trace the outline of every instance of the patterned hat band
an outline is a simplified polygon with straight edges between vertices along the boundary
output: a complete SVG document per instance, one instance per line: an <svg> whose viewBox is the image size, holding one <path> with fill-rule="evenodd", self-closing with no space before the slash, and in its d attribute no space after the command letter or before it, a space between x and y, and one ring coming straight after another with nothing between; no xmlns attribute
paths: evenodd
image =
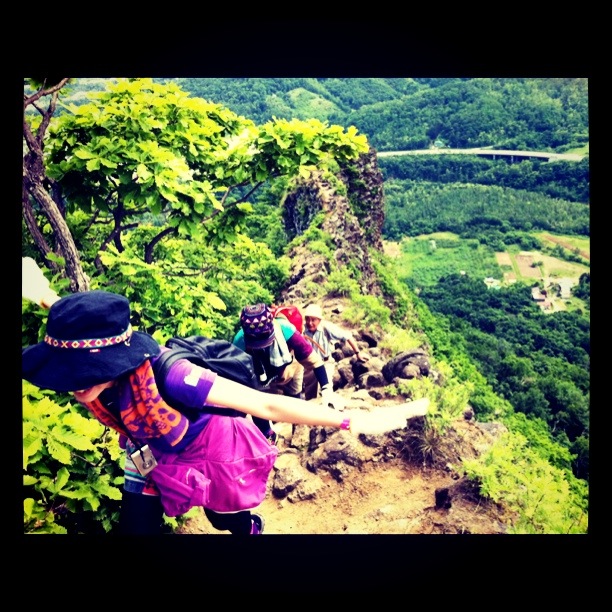
<svg viewBox="0 0 612 612"><path fill-rule="evenodd" d="M98 349L124 343L129 347L129 340L132 335L132 326L129 324L127 330L121 334L105 338L98 338L79 340L63 340L54 338L47 334L44 338L45 343L55 348L66 349Z"/></svg>

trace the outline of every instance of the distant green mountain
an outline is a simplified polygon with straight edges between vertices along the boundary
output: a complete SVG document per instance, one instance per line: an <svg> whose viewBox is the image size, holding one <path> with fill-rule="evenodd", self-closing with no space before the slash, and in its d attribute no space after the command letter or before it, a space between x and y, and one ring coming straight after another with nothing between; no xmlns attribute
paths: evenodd
<svg viewBox="0 0 612 612"><path fill-rule="evenodd" d="M404 150L427 148L438 138L451 148L491 146L495 148L536 150L562 152L587 145L589 141L588 79L581 78L241 78L193 78L154 79L161 82L174 81L191 94L228 107L233 111L260 124L273 118L313 118L345 126L352 125L367 136L372 146L379 151ZM105 79L78 79L71 89L75 101L83 100L84 91L104 87Z"/></svg>

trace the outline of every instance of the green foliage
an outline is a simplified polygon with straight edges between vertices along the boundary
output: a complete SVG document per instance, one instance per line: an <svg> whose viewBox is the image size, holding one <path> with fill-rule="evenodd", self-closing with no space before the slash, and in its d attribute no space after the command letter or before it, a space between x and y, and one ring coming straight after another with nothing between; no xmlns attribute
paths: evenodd
<svg viewBox="0 0 612 612"><path fill-rule="evenodd" d="M529 418L523 413L514 413L504 421L511 431L522 434L529 442L530 447L545 460L555 467L565 471L571 475L571 470L572 456L568 448L560 444L553 441L550 436L549 428L544 420L536 418Z"/></svg>
<svg viewBox="0 0 612 612"><path fill-rule="evenodd" d="M118 518L118 504L114 503L121 499L122 471L118 460L122 456L117 437L95 419L85 416L78 408L60 400L54 393L42 391L23 381L23 435L24 533L105 533L111 531Z"/></svg>
<svg viewBox="0 0 612 612"><path fill-rule="evenodd" d="M22 337L22 348L43 340L48 312L47 310L27 300L22 299L22 319L21 323Z"/></svg>
<svg viewBox="0 0 612 612"><path fill-rule="evenodd" d="M333 103L318 95L302 88L290 90L287 94L292 105L295 110L292 116L302 119L313 118L324 121L338 108Z"/></svg>
<svg viewBox="0 0 612 612"><path fill-rule="evenodd" d="M383 234L387 239L398 240L403 236L415 236L441 231L449 231L461 234L469 230L475 219L483 218L498 224L498 228L507 231L527 231L538 229L561 234L571 234L590 235L590 214L589 207L579 203L556 199L533 192L502 187L454 183L447 185L422 181L385 181L386 213Z"/></svg>
<svg viewBox="0 0 612 612"><path fill-rule="evenodd" d="M365 327L378 325L383 328L388 327L390 323L390 312L388 307L377 297L361 293L357 287L354 287L350 294L351 305L344 310L342 314L344 319L351 321L354 324L358 324Z"/></svg>
<svg viewBox="0 0 612 612"><path fill-rule="evenodd" d="M128 214L135 215L146 209L156 213L167 211L169 224L178 228L182 222L189 224L191 230L198 232L198 219L222 207L215 193L224 183L215 177L221 175L227 183L229 171L227 167L237 156L244 160L248 143L231 139L255 130L254 125L218 105L190 97L173 84L163 86L155 84L149 79L133 79L109 83L107 92L89 94L93 102L79 106L67 105L65 113L52 123L48 148L48 174L60 182L70 210L77 206L83 210L109 212L120 206L125 207ZM243 172L235 168L232 175Z"/></svg>
<svg viewBox="0 0 612 612"><path fill-rule="evenodd" d="M368 150L367 139L352 127L347 129L312 119L305 121L275 119L260 127L220 105L191 97L174 83L159 84L150 79L121 79L108 82L108 91L88 94L92 102L80 105L66 103L62 114L51 122L46 147L47 175L58 181L69 213L80 210L97 217L97 222L106 225L105 242L112 239L119 250L126 227L139 225L143 217L151 214L174 234L192 239L204 239L215 245L231 242L244 226L253 208L245 203L247 186L253 191L269 180L280 177L307 176L314 169L334 168ZM168 234L160 227L156 241ZM141 259L151 263L146 247Z"/></svg>
<svg viewBox="0 0 612 612"><path fill-rule="evenodd" d="M453 376L460 381L469 381L473 386L473 392L469 400L480 420L486 421L494 418L499 419L514 412L511 404L494 393L490 385L469 356L465 340L462 334L452 331L448 318L438 313L434 315L424 302L417 300L414 304L417 317L439 363L447 363L452 370Z"/></svg>
<svg viewBox="0 0 612 612"><path fill-rule="evenodd" d="M109 272L95 280L102 287L123 294L131 301L134 326L152 335L161 343L173 335L201 335L230 339L235 332L241 309L245 304L259 302L273 303L275 296L288 277L290 261L285 257L275 258L265 244L255 243L245 236L239 236L233 244L224 244L215 248L196 241L186 242L178 239L166 241L154 264L144 264L136 254L145 229L130 232L125 251L120 254L112 247L101 256Z"/></svg>
<svg viewBox="0 0 612 612"><path fill-rule="evenodd" d="M380 348L394 355L402 351L410 350L418 348L422 346L425 338L413 328L393 328L393 333L386 334L384 338L379 344Z"/></svg>
<svg viewBox="0 0 612 612"><path fill-rule="evenodd" d="M389 100L419 90L420 86L412 79L398 78L352 78L348 79L310 78L189 78L177 80L184 89L195 95L209 99L219 100L238 113L251 118L261 124L274 116L289 119L293 117L304 119L312 117L322 120L339 119L342 124L346 123L344 115L355 109L381 101Z"/></svg>
<svg viewBox="0 0 612 612"><path fill-rule="evenodd" d="M386 181L398 180L403 181L427 181L444 184L462 183L466 184L493 185L518 190L525 190L550 197L581 203L588 203L590 199L589 170L589 161L588 156L579 162L569 161L548 162L527 159L514 164L504 159L497 160L487 159L481 156L462 154L431 155L409 155L381 157L379 161L381 170Z"/></svg>
<svg viewBox="0 0 612 612"><path fill-rule="evenodd" d="M359 294L360 288L358 283L346 269L336 270L329 273L325 287L327 292L331 295L334 295L346 297Z"/></svg>
<svg viewBox="0 0 612 612"><path fill-rule="evenodd" d="M281 196L276 195L275 190L270 188L265 190L260 194L253 206L253 214L249 215L243 228L244 234L248 236L255 242L262 242L266 244L275 256L279 257L283 255L288 243L288 237L283 224L282 209L280 205Z"/></svg>
<svg viewBox="0 0 612 612"><path fill-rule="evenodd" d="M462 413L468 404L468 399L473 390L473 386L468 382L461 382L447 375L451 372L444 364L439 363L440 373L444 372L446 382L444 386L436 384L429 378L417 378L404 381L398 385L398 391L404 396L414 400L426 397L430 400L430 404L427 416L420 427L407 429L403 435L402 448L403 454L416 459L426 465L444 463L448 461L444 447L445 436L449 427Z"/></svg>
<svg viewBox="0 0 612 612"><path fill-rule="evenodd" d="M404 321L410 320L413 328L419 329L418 323L415 319L412 304L407 288L407 284L400 279L397 273L394 272L394 266L389 259L382 255L372 251L372 264L377 276L379 284L388 303L391 303L390 314L390 318L393 323L401 328Z"/></svg>
<svg viewBox="0 0 612 612"><path fill-rule="evenodd" d="M589 458L590 454L590 443L588 435L579 435L573 443L570 448L574 458L572 464L573 473L580 479L587 482L589 481L590 469L590 462Z"/></svg>
<svg viewBox="0 0 612 612"><path fill-rule="evenodd" d="M571 147L588 142L589 110L588 79L448 78L434 81L427 79L413 79L421 86L406 95L360 107L349 114L350 122L367 136L378 151L426 148L435 138L441 138L450 148L466 148L484 146L513 150L552 150L563 147Z"/></svg>
<svg viewBox="0 0 612 612"><path fill-rule="evenodd" d="M329 239L327 238L323 240L318 240L312 241L308 243L308 248L312 253L319 254L323 256L329 261L333 261L333 248L330 248Z"/></svg>
<svg viewBox="0 0 612 612"><path fill-rule="evenodd" d="M304 244L308 244L309 248L312 243L322 242L327 248L327 252L330 253L334 252L335 245L329 234L320 229L325 217L324 212L320 211L312 220L308 228L299 236L292 240L289 246Z"/></svg>
<svg viewBox="0 0 612 612"><path fill-rule="evenodd" d="M379 152L426 148L440 137L451 148L467 148L481 146L514 150L520 149L570 151L574 149L584 151L589 139L589 103L588 80L583 78L261 78L159 78L154 81L165 84L173 82L193 96L215 101L261 125L275 117L304 119L313 118L341 125L355 125ZM84 88L103 87L105 82L91 84L94 79L78 79L73 89L78 93Z"/></svg>
<svg viewBox="0 0 612 612"><path fill-rule="evenodd" d="M574 296L584 300L588 308L590 309L590 273L585 273L580 276L578 286L572 290Z"/></svg>
<svg viewBox="0 0 612 612"><path fill-rule="evenodd" d="M477 241L441 239L426 237L410 238L404 238L400 244L401 254L395 265L398 280L405 283L412 289L427 287L436 285L442 277L452 274L459 274L468 273L471 277L484 279L488 277L502 279L503 275L497 263L494 252L490 247L481 245Z"/></svg>
<svg viewBox="0 0 612 612"><path fill-rule="evenodd" d="M517 515L508 532L520 534L582 534L587 532L588 516L587 498L580 495L579 487L572 487L565 472L551 465L529 446L526 438L518 432L508 432L488 451L476 459L462 461L467 477L480 482L480 491L495 502L502 504Z"/></svg>
<svg viewBox="0 0 612 612"><path fill-rule="evenodd" d="M43 340L48 311L45 309L27 300L22 299L22 316L21 321L22 343L22 347L28 346ZM40 266L44 275L49 281L54 290L60 294L68 290L69 280L61 278L59 274L53 275L44 266ZM61 258L57 258L52 255L48 258L58 261L62 266L64 262ZM27 255L28 251L26 248L23 256L37 257L36 254Z"/></svg>
<svg viewBox="0 0 612 612"><path fill-rule="evenodd" d="M564 432L566 446L580 435L588 435L589 425L588 397L590 361L590 326L588 320L576 313L563 312L544 314L532 302L529 288L517 284L495 291L488 290L481 281L456 275L451 275L442 279L436 286L423 289L419 295L434 311L447 316L452 330L458 332L466 345L465 350L475 361L495 391L510 402L516 410L546 421L551 431Z"/></svg>
<svg viewBox="0 0 612 612"><path fill-rule="evenodd" d="M469 402L469 398L473 392L474 385L468 381L460 381L452 376L452 371L447 364L439 363L439 373L444 376L446 381L444 385L438 385L430 377L408 379L400 389L403 394L415 399L426 397L430 399L430 408L427 416L428 426L437 429L440 435L444 434L450 424L462 415Z"/></svg>
<svg viewBox="0 0 612 612"><path fill-rule="evenodd" d="M382 235L387 239L399 241L403 236L416 236L429 233L450 231L461 234L469 230L475 219L484 218L498 223L498 229L517 231L529 231L537 229L563 234L590 235L590 208L583 204L555 198L525 190L513 189L505 187L456 183L446 184L428 181L385 180L386 214Z"/></svg>

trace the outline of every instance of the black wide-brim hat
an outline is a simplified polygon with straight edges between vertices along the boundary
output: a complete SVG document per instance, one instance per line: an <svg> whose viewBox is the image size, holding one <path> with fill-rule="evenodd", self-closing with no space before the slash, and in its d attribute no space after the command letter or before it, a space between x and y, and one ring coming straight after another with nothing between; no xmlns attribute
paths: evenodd
<svg viewBox="0 0 612 612"><path fill-rule="evenodd" d="M147 360L160 352L160 345L147 333L133 331L130 322L130 309L128 300L124 297L110 292L94 290L74 294L64 297L53 304L49 311L44 341L22 350L22 378L41 388L64 392L83 390L115 379L122 375L135 369Z"/></svg>

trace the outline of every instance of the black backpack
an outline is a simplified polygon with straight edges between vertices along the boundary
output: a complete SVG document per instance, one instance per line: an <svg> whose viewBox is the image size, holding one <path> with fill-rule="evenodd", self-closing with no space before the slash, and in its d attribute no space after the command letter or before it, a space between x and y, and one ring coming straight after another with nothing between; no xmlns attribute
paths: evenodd
<svg viewBox="0 0 612 612"><path fill-rule="evenodd" d="M194 410L193 406L178 405L175 400L169 401L165 384L166 377L172 365L179 359L183 358L212 371L223 377L256 389L259 387L253 363L252 357L244 351L230 342L222 339L213 339L202 336L190 336L182 338L176 337L168 339L165 346L172 350L162 352L153 362L153 368L157 385L161 395L169 404L185 413ZM227 414L245 416L241 413L230 409L218 408L214 409L207 407L207 411L222 414Z"/></svg>

